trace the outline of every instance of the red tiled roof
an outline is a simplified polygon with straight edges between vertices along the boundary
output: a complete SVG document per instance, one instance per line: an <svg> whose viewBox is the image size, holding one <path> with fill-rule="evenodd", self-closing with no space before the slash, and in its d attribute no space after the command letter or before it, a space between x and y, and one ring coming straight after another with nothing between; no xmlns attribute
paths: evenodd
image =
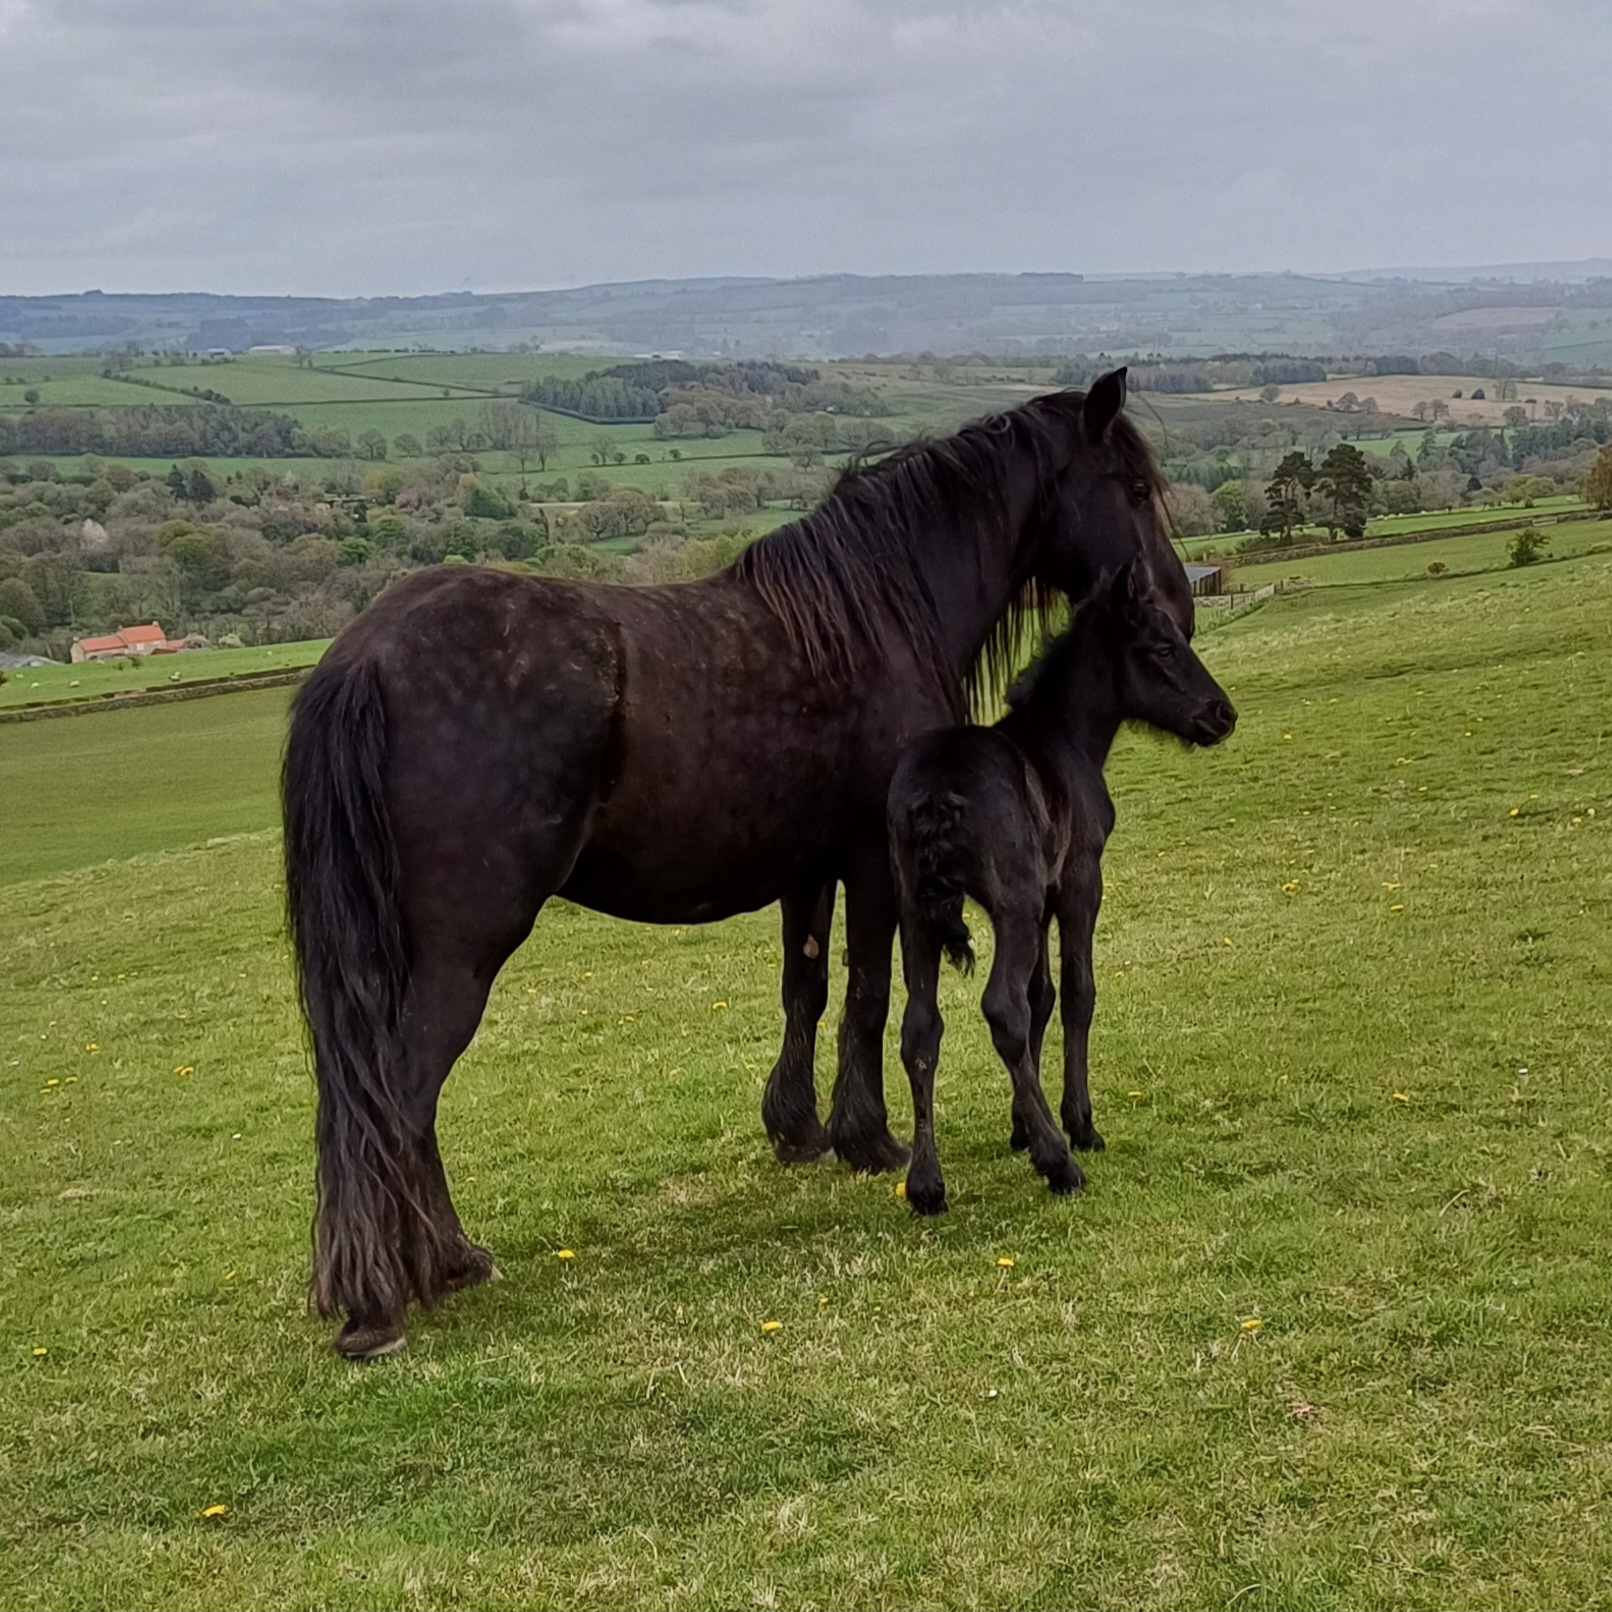
<svg viewBox="0 0 1612 1612"><path fill-rule="evenodd" d="M166 641L166 635L159 625L153 623L149 625L119 629L118 636L125 644L148 643L158 643Z"/></svg>
<svg viewBox="0 0 1612 1612"><path fill-rule="evenodd" d="M80 646L85 653L96 653L119 650L125 647L125 642L121 636L114 635L105 637L87 638L80 641Z"/></svg>

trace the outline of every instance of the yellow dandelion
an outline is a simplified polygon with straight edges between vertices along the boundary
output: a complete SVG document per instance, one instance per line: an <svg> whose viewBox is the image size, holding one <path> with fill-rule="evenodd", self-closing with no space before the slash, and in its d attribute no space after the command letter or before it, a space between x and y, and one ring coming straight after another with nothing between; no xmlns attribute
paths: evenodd
<svg viewBox="0 0 1612 1612"><path fill-rule="evenodd" d="M820 1295L818 1301L820 1306L825 1306L829 1304L829 1299L827 1295Z"/></svg>
<svg viewBox="0 0 1612 1612"><path fill-rule="evenodd" d="M85 1053L98 1053L100 1050L98 1043L93 1042L85 1043Z"/></svg>
<svg viewBox="0 0 1612 1612"><path fill-rule="evenodd" d="M36 1346L32 1351L34 1358L42 1358L48 1355L48 1348L44 1346Z"/></svg>
<svg viewBox="0 0 1612 1612"><path fill-rule="evenodd" d="M54 1088L60 1084L59 1078L51 1078L46 1081L45 1085L45 1089Z"/></svg>
<svg viewBox="0 0 1612 1612"><path fill-rule="evenodd" d="M894 1189L894 1196L900 1199L905 1199L907 1194L907 1190L905 1181L896 1182Z"/></svg>
<svg viewBox="0 0 1612 1612"><path fill-rule="evenodd" d="M589 970L584 972L583 977L586 980L591 980L594 976L593 971Z"/></svg>
<svg viewBox="0 0 1612 1612"><path fill-rule="evenodd" d="M1293 737L1292 732L1284 732L1281 738L1285 741L1291 741Z"/></svg>
<svg viewBox="0 0 1612 1612"><path fill-rule="evenodd" d="M175 1066L173 1072L175 1076L182 1077L188 1077L194 1074L194 1066L186 1064L185 1065Z"/></svg>
<svg viewBox="0 0 1612 1612"><path fill-rule="evenodd" d="M569 1248L563 1248L556 1251L556 1258L563 1261L573 1260L576 1256L573 1250Z"/></svg>
<svg viewBox="0 0 1612 1612"><path fill-rule="evenodd" d="M1392 905L1389 910L1396 913L1404 911L1404 903L1397 903Z"/></svg>
<svg viewBox="0 0 1612 1612"><path fill-rule="evenodd" d="M712 1011L722 1011L727 1009L729 1005L727 1001L724 1000L720 1001L716 1001L712 1003Z"/></svg>
<svg viewBox="0 0 1612 1612"><path fill-rule="evenodd" d="M1013 1258L1009 1256L1000 1256L996 1262L998 1267L1005 1269L1009 1269L1013 1268L1015 1262Z"/></svg>
<svg viewBox="0 0 1612 1612"><path fill-rule="evenodd" d="M1392 1094L1394 1101L1404 1104L1409 1104L1411 1100L1410 1096L1403 1092L1396 1092Z"/></svg>
<svg viewBox="0 0 1612 1612"><path fill-rule="evenodd" d="M1386 890L1396 890L1401 887L1400 883L1395 881L1382 881L1382 888Z"/></svg>
<svg viewBox="0 0 1612 1612"><path fill-rule="evenodd" d="M1509 817L1514 818L1520 815L1520 808L1514 807L1509 810Z"/></svg>
<svg viewBox="0 0 1612 1612"><path fill-rule="evenodd" d="M1284 881L1281 886L1283 892L1289 894L1295 893L1300 887L1300 881L1295 879Z"/></svg>
<svg viewBox="0 0 1612 1612"><path fill-rule="evenodd" d="M1128 1097L1134 1099L1142 1098L1144 1094L1141 1090L1133 1090L1128 1092Z"/></svg>
<svg viewBox="0 0 1612 1612"><path fill-rule="evenodd" d="M763 1334L769 1334L774 1333L782 1329L782 1322L774 1319L761 1322L761 1330Z"/></svg>
<svg viewBox="0 0 1612 1612"><path fill-rule="evenodd" d="M215 1503L204 1508L200 1514L204 1518L216 1518L225 1515L230 1508L224 1503Z"/></svg>
<svg viewBox="0 0 1612 1612"><path fill-rule="evenodd" d="M1258 1332L1262 1326L1262 1318L1255 1316L1251 1316L1241 1319L1240 1328L1243 1332L1252 1334Z"/></svg>
<svg viewBox="0 0 1612 1612"><path fill-rule="evenodd" d="M1229 936L1223 936L1222 943L1223 947L1232 947L1232 941Z"/></svg>

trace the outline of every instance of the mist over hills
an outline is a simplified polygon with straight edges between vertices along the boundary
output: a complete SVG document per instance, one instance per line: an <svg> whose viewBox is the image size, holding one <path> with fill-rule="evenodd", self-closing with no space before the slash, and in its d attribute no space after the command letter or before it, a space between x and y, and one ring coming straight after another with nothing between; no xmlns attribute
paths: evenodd
<svg viewBox="0 0 1612 1612"><path fill-rule="evenodd" d="M1086 352L1204 355L1219 352L1285 352L1317 355L1379 352L1483 354L1576 369L1612 365L1612 258L1570 264L1514 264L1486 268L1358 271L1337 275L1187 273L1123 276L1053 273L656 280L522 292L349 299L87 292L48 297L0 297L0 342L13 352L70 353L125 347L241 351L265 344L312 349L473 347L718 356L832 358L864 355L985 353L1016 356Z"/></svg>

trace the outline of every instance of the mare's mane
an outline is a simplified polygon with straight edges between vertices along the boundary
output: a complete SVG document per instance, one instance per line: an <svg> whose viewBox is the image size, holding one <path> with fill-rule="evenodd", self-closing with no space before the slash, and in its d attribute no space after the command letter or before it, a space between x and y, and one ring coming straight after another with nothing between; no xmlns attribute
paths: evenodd
<svg viewBox="0 0 1612 1612"><path fill-rule="evenodd" d="M1019 535L1010 525L1008 473L1018 448L1029 448L1045 507L1032 513L1032 523L1047 519L1055 492L1054 468L1080 426L1084 392L1064 391L1036 397L1017 408L973 423L944 438L913 443L871 464L846 468L822 503L810 514L757 540L735 563L732 574L755 588L814 671L839 678L856 674L892 624L927 669L953 691L961 714L969 702L1001 688L1021 661L1029 633L1045 634L1058 601L1056 593L1031 579L998 617L960 681L946 659L932 595L920 568L920 536L948 521L979 531L984 541L1007 549ZM1165 484L1145 439L1122 413L1109 428L1124 471L1162 495Z"/></svg>

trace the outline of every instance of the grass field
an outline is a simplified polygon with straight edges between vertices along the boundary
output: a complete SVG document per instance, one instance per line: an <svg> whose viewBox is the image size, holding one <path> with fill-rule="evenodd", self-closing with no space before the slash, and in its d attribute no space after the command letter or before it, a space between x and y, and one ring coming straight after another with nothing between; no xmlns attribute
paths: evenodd
<svg viewBox="0 0 1612 1612"><path fill-rule="evenodd" d="M777 1032L777 931L772 913L705 929L641 929L555 904L507 971L443 1102L443 1142L466 1223L495 1249L507 1278L416 1322L406 1354L365 1370L341 1365L304 1305L312 1103L282 939L272 792L284 690L0 730L8 806L0 1205L9 1271L0 1292L8 1412L0 1427L0 1605L741 1606L1574 1607L1601 1603L1612 1567L1607 1237L1612 1218L1612 1062L1605 1032L1612 888L1612 556L1496 575L1287 595L1214 635L1206 650L1243 713L1235 738L1207 755L1125 737L1111 771L1120 812L1099 939L1094 1094L1108 1145L1082 1198L1054 1201L1008 1149L1005 1084L964 983L948 976L939 1133L954 1209L920 1224L882 1180L772 1163L755 1112Z"/></svg>
<svg viewBox="0 0 1612 1612"><path fill-rule="evenodd" d="M1516 531L1465 533L1409 544L1348 551L1296 560L1233 564L1233 576L1237 587L1252 588L1274 580L1297 577L1322 585L1357 584L1426 577L1429 565L1441 564L1451 573L1501 570L1509 565L1508 552ZM1612 520L1565 522L1543 528L1549 542L1547 557L1562 559L1585 553L1594 548L1612 546Z"/></svg>
<svg viewBox="0 0 1612 1612"><path fill-rule="evenodd" d="M0 684L0 708L67 699L93 699L105 694L132 689L163 688L228 676L289 669L312 665L323 651L328 639L287 644L162 656L129 662L97 663L28 668L8 673Z"/></svg>

